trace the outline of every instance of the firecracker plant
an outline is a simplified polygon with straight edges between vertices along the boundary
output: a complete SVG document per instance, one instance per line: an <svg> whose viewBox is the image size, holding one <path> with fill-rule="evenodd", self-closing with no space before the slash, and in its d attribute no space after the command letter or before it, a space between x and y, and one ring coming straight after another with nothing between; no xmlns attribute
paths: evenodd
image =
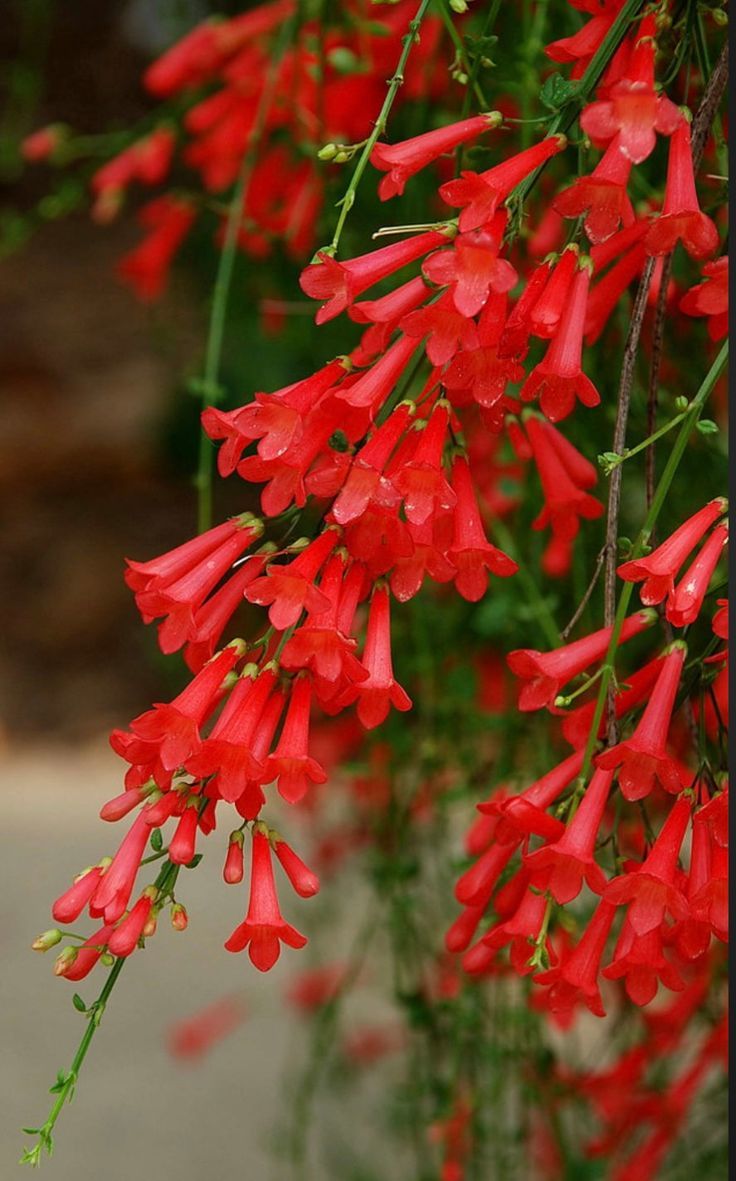
<svg viewBox="0 0 736 1181"><path fill-rule="evenodd" d="M144 301L157 298L187 237L212 230L218 256L203 374L189 385L201 402L198 533L161 556L126 561L125 581L163 653L184 661L189 679L170 701L154 703L109 738L125 767L121 791L99 813L124 831L58 895L36 950L56 949L55 974L70 983L101 980L97 1001L73 1000L86 1019L82 1040L23 1161L40 1163L128 958L152 941L162 918L185 930L192 867L214 845L227 884L243 891L243 921L221 941L262 972L304 948L312 896L355 873L369 886L365 920L351 912L355 954L335 964L323 928L287 1001L312 1019L311 1052L296 1085L286 1144L300 1176L442 1178L604 1177L616 1181L722 1174L727 916L727 606L723 568L728 539L723 384L727 358L726 162L723 103L728 77L724 6L687 0L306 2L276 0L195 27L148 68L143 84L157 102L139 134L92 138L52 125L26 139L24 154L88 181L93 218L108 223L140 185L156 191L137 210L146 237L120 262L120 274ZM265 272L273 259L298 261L300 280L261 310L275 333L315 302L310 347L321 363L267 392L250 357L245 402L222 379L223 340L234 269L243 254ZM334 1141L310 1173L310 1122L315 1093L337 1079L346 1105L345 1071L398 1055L405 1069L389 1088L393 1132L412 1157L338 1164ZM347 1030L342 1010L371 958L373 980L396 1005L394 1025ZM176 1052L195 1054L239 1024L238 1005L227 999L175 1035ZM238 487L239 511L220 518L213 511L213 456L220 476ZM567 1049L583 1012L595 1016L588 1060Z"/></svg>

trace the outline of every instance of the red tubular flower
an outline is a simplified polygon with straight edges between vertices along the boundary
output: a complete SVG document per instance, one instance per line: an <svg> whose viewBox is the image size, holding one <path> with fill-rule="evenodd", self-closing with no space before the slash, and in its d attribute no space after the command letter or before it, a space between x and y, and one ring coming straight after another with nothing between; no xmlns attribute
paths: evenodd
<svg viewBox="0 0 736 1181"><path fill-rule="evenodd" d="M555 41L545 46L545 54L554 61L562 63L575 63L573 77L578 77L587 63L597 50L609 29L620 6L616 0L610 3L605 0L600 4L593 0L593 5L576 0L575 7L593 14L592 19L573 35Z"/></svg>
<svg viewBox="0 0 736 1181"><path fill-rule="evenodd" d="M158 97L167 97L186 87L196 86L205 81L231 57L253 39L276 28L292 13L294 6L293 0L275 0L274 3L263 4L233 19L221 22L205 21L195 27L149 66L144 76L144 84L148 92Z"/></svg>
<svg viewBox="0 0 736 1181"><path fill-rule="evenodd" d="M604 890L604 900L615 906L628 905L628 920L635 934L641 936L663 924L667 911L677 920L687 919L689 912L687 901L678 883L677 867L680 851L691 817L691 803L681 795L675 802L646 859L634 870L614 878Z"/></svg>
<svg viewBox="0 0 736 1181"><path fill-rule="evenodd" d="M680 299L679 308L686 314L692 316L703 316L708 318L707 328L710 339L715 342L724 338L728 330L728 255L724 256L703 266L704 281L692 288Z"/></svg>
<svg viewBox="0 0 736 1181"><path fill-rule="evenodd" d="M538 531L550 525L556 537L572 540L577 536L581 518L592 520L601 516L604 510L601 503L584 490L596 481L596 472L580 453L549 424L531 417L526 424L529 440L544 492L545 506L533 523L533 528ZM572 467L578 477L585 479L585 485L579 486L571 477L562 456Z"/></svg>
<svg viewBox="0 0 736 1181"><path fill-rule="evenodd" d="M491 294L478 319L475 343L465 343L440 379L454 402L460 394L467 394L482 407L492 409L499 405L509 383L523 380L524 370L514 357L501 357L499 341L504 328L507 299L505 292Z"/></svg>
<svg viewBox="0 0 736 1181"><path fill-rule="evenodd" d="M363 666L368 672L368 677L350 687L340 703L345 706L358 698L357 711L359 720L366 729L373 729L385 720L391 706L403 712L411 708L412 702L402 687L394 680L391 655L390 608L388 587L378 584L372 594L362 661Z"/></svg>
<svg viewBox="0 0 736 1181"><path fill-rule="evenodd" d="M427 574L434 582L445 583L455 578L456 570L445 552L449 541L447 531L451 522L446 514L437 519L428 518L422 525L408 525L408 531L412 547L411 553L399 556L395 562L389 576L389 581L392 593L399 602L406 602L419 592Z"/></svg>
<svg viewBox="0 0 736 1181"><path fill-rule="evenodd" d="M230 835L225 863L223 869L223 879L228 884L238 884L244 877L244 858L243 854L244 836L242 830L235 830Z"/></svg>
<svg viewBox="0 0 736 1181"><path fill-rule="evenodd" d="M632 165L620 149L620 140L615 138L591 174L576 179L573 184L554 199L553 206L563 217L576 218L585 214L584 230L592 243L600 243L613 235L621 223L625 226L634 223L634 212L626 190Z"/></svg>
<svg viewBox="0 0 736 1181"><path fill-rule="evenodd" d="M249 514L243 514L241 518L236 518L229 533L216 548L203 554L199 560L175 578L156 576L146 580L144 585L137 589L135 583L139 581L135 568L131 567L130 577L126 579L134 590L136 603L144 622L148 623L157 617L166 616L159 628L159 643L163 651L168 653L177 650L188 637L194 626L194 614L217 584L231 569L232 565L263 533L263 525Z"/></svg>
<svg viewBox="0 0 736 1181"><path fill-rule="evenodd" d="M474 322L454 310L454 303L449 292L443 295L435 304L417 309L411 312L401 320L400 327L405 334L412 337L425 340L425 350L430 363L435 366L443 366L451 360L459 348L470 349L477 347L478 343L476 326Z"/></svg>
<svg viewBox="0 0 736 1181"><path fill-rule="evenodd" d="M606 654L610 641L612 628L604 628L578 640L547 653L524 649L511 652L506 659L511 671L528 682L521 687L518 708L524 712L553 706L561 688L571 679ZM620 633L619 642L623 642L650 626L657 615L649 611L639 611L625 620Z"/></svg>
<svg viewBox="0 0 736 1181"><path fill-rule="evenodd" d="M728 525L724 523L716 528L707 539L701 550L669 597L665 611L666 617L673 626L679 628L692 624L698 617L712 576L720 559L724 548L728 541Z"/></svg>
<svg viewBox="0 0 736 1181"><path fill-rule="evenodd" d="M138 870L152 830L144 810L135 820L109 866L101 877L89 902L89 912L92 917L104 917L105 923L115 923L122 915L128 904Z"/></svg>
<svg viewBox="0 0 736 1181"><path fill-rule="evenodd" d="M408 461L404 462L392 480L392 484L403 501L404 514L410 523L420 526L431 518L435 519L443 513L452 509L455 503L455 494L445 478L442 466L442 460L450 418L447 404L439 400L429 418L418 433L414 454Z"/></svg>
<svg viewBox="0 0 736 1181"><path fill-rule="evenodd" d="M330 602L330 608L322 613L309 613L305 622L290 637L281 653L281 666L289 671L308 670L312 673L317 694L320 703L343 691L355 682L367 679L368 673L355 654L358 642L342 630L338 616L343 585L350 573L350 568L345 557L338 552L329 559L319 586Z"/></svg>
<svg viewBox="0 0 736 1181"><path fill-rule="evenodd" d="M510 194L513 188L544 163L566 147L568 141L564 135L553 135L490 169L479 174L472 171L463 171L460 178L447 182L440 187L439 194L447 204L462 210L459 216L459 228L463 234L488 224L493 218L497 210Z"/></svg>
<svg viewBox="0 0 736 1181"><path fill-rule="evenodd" d="M717 609L712 620L712 626L713 634L725 642L725 647L709 656L704 658L704 664L723 664L726 669L729 655L728 641L729 635L728 599L717 599Z"/></svg>
<svg viewBox="0 0 736 1181"><path fill-rule="evenodd" d="M687 649L683 642L675 642L662 660L657 680L639 724L629 739L610 748L596 757L596 765L609 770L618 769L618 782L625 799L632 801L646 798L657 782L667 791L677 795L684 786L680 764L666 754L666 748L674 704L681 677Z"/></svg>
<svg viewBox="0 0 736 1181"><path fill-rule="evenodd" d="M329 608L329 602L314 584L314 580L337 543L338 537L335 528L327 528L286 566L269 565L265 576L257 579L246 588L245 596L248 601L263 606L270 605L269 621L276 630L285 631L296 623L303 610L320 611Z"/></svg>
<svg viewBox="0 0 736 1181"><path fill-rule="evenodd" d="M461 316L468 318L476 315L485 304L491 291L501 293L509 291L516 284L518 276L513 266L505 259L499 257L500 244L506 217L505 213L499 216L497 227L494 222L488 229L476 230L460 235L449 249L438 251L428 257L423 264L423 273L430 281L442 286L451 285L451 298L457 311Z"/></svg>
<svg viewBox="0 0 736 1181"><path fill-rule="evenodd" d="M253 834L250 893L247 917L235 930L225 943L225 948L232 952L238 952L248 946L251 962L261 971L268 971L279 959L281 941L292 948L302 948L308 940L292 926L285 922L280 912L273 874L270 843L267 835L257 827Z"/></svg>
<svg viewBox="0 0 736 1181"><path fill-rule="evenodd" d="M273 393L256 392L253 402L229 412L223 412L214 407L206 407L201 416L203 429L210 439L225 440L218 453L218 471L224 478L235 471L245 449L258 438L257 453L263 461L277 459L302 439L304 418L320 401L324 394L344 376L350 365L345 358L338 357L309 377Z"/></svg>
<svg viewBox="0 0 736 1181"><path fill-rule="evenodd" d="M317 875L312 872L284 840L278 834L272 833L273 846L277 857L293 888L299 896L305 898L314 896L319 890L320 884Z"/></svg>
<svg viewBox="0 0 736 1181"><path fill-rule="evenodd" d="M381 179L378 190L379 197L384 201L396 195L402 195L407 180L446 153L477 138L487 130L498 127L503 120L499 112L489 112L433 130L394 145L377 143L371 154L370 162L376 168L389 174Z"/></svg>
<svg viewBox="0 0 736 1181"><path fill-rule="evenodd" d="M682 991L684 983L677 969L664 954L661 929L655 928L642 935L637 935L628 919L623 926L613 954L612 962L603 970L602 975L607 979L624 981L627 994L632 1002L640 1006L648 1005L656 996L659 979L667 989L674 991Z"/></svg>
<svg viewBox="0 0 736 1181"><path fill-rule="evenodd" d="M249 781L260 778L264 772L263 764L255 758L252 749L253 739L276 680L275 668L267 665L259 674L254 666L247 666L231 693L209 736L202 743L200 751L186 761L186 770L199 778L213 776L208 785L208 794L216 795L228 802L236 802L244 792Z"/></svg>
<svg viewBox="0 0 736 1181"><path fill-rule="evenodd" d="M204 561L226 540L235 534L239 528L245 526L256 529L256 519L251 516L247 522L244 515L229 520L191 539L167 553L146 562L139 562L126 558L127 569L124 575L125 582L135 594L172 583Z"/></svg>
<svg viewBox="0 0 736 1181"><path fill-rule="evenodd" d="M477 804L478 811L487 816L495 816L498 822L493 836L496 842L514 845L531 834L539 835L550 841L557 840L565 831L561 821L549 815L546 810L581 771L583 760L583 752L576 752L516 796L500 796L497 792L490 800Z"/></svg>
<svg viewBox="0 0 736 1181"><path fill-rule="evenodd" d="M105 868L109 865L109 861L90 868L75 878L71 887L56 899L52 907L52 915L55 921L62 924L68 924L75 921L84 909L96 889Z"/></svg>
<svg viewBox="0 0 736 1181"><path fill-rule="evenodd" d="M558 840L525 856L524 861L530 872L531 885L542 890L548 890L559 904L565 904L576 898L582 889L583 881L596 893L601 894L606 884L606 878L594 859L595 846L613 778L613 772L599 770L594 773L577 810Z"/></svg>
<svg viewBox="0 0 736 1181"><path fill-rule="evenodd" d="M532 331L532 323L531 316L546 287L552 272L552 262L547 260L535 268L523 289L517 301L502 328L498 342L498 357L525 357L528 350L528 338ZM568 256L572 259L573 251L563 253L563 258Z"/></svg>
<svg viewBox="0 0 736 1181"><path fill-rule="evenodd" d="M327 443L335 428L336 414L321 413L319 408L306 416L300 442L273 460L262 460L259 455L247 456L238 465L237 472L247 482L262 482L266 484L261 493L262 512L269 517L280 515L293 503L300 508L306 503L307 495L306 478L314 461L328 450Z"/></svg>
<svg viewBox="0 0 736 1181"><path fill-rule="evenodd" d="M22 157L25 161L32 163L39 163L51 159L59 146L64 142L66 132L63 125L56 125L52 124L39 129L24 138L21 142L20 148Z"/></svg>
<svg viewBox="0 0 736 1181"><path fill-rule="evenodd" d="M415 409L412 403L404 402L395 408L383 424L374 430L369 440L355 455L346 480L331 509L334 519L342 526L362 516L371 501L391 508L399 503L400 498L393 485L383 474L394 450L411 422Z"/></svg>
<svg viewBox="0 0 736 1181"><path fill-rule="evenodd" d="M712 895L714 879L712 874L713 862L713 836L710 826L703 819L703 808L693 814L690 860L687 881L686 895L690 912L689 917L677 923L672 934L674 944L679 956L690 961L698 959L705 954L711 942L712 928L707 914L699 907L694 908L693 901L699 897L701 901ZM700 911L697 918L694 912L695 908Z"/></svg>
<svg viewBox="0 0 736 1181"><path fill-rule="evenodd" d="M661 255L670 253L680 239L689 255L698 259L706 257L718 248L718 231L711 219L700 210L695 184L691 144L690 123L683 117L671 137L664 202L661 214L652 222L644 241L649 255Z"/></svg>
<svg viewBox="0 0 736 1181"><path fill-rule="evenodd" d="M509 918L492 926L476 945L463 957L463 968L470 973L484 968L488 950L495 956L502 947L510 944L510 962L516 973L521 976L529 975L534 969L534 965L530 962L534 943L539 936L548 902L543 895L527 888L516 910Z"/></svg>
<svg viewBox="0 0 736 1181"><path fill-rule="evenodd" d="M453 461L452 484L456 501L453 519L453 543L446 553L457 572L454 579L457 590L467 600L473 602L479 601L487 591L488 571L500 577L509 577L519 569L517 563L487 540L476 499L469 467L466 459L458 454Z"/></svg>
<svg viewBox="0 0 736 1181"><path fill-rule="evenodd" d="M145 302L154 301L163 293L173 258L189 232L196 218L195 210L189 201L164 195L142 207L138 215L138 221L149 233L140 244L121 258L117 265L118 275L131 286L139 299Z"/></svg>
<svg viewBox="0 0 736 1181"><path fill-rule="evenodd" d="M521 390L521 400L531 401L539 394L541 410L554 423L570 415L577 397L587 407L599 405L600 396L594 385L581 369L582 345L591 268L582 264L576 275L569 300L556 334L549 346L545 357L532 371Z"/></svg>
<svg viewBox="0 0 736 1181"><path fill-rule="evenodd" d="M154 899L155 889L151 888L151 892L146 892L138 900L130 912L115 929L108 939L107 950L113 955L121 957L128 957L134 951L150 918Z"/></svg>
<svg viewBox="0 0 736 1181"><path fill-rule="evenodd" d="M325 301L316 314L315 321L318 325L324 323L340 314L361 294L376 283L422 257L433 249L446 243L447 233L431 231L392 244L341 263L322 250L317 255L319 262L310 264L300 275L300 288L310 297Z"/></svg>
<svg viewBox="0 0 736 1181"><path fill-rule="evenodd" d="M201 800L195 794L187 803L169 843L168 855L171 862L181 865L187 865L193 858L195 854L199 806Z"/></svg>
<svg viewBox="0 0 736 1181"><path fill-rule="evenodd" d="M65 949L57 958L54 967L54 974L75 983L86 977L96 965L104 951L108 941L114 930L113 924L105 924L95 932L79 947Z"/></svg>
<svg viewBox="0 0 736 1181"><path fill-rule="evenodd" d="M118 210L105 202L112 195L117 196L119 202L124 190L135 180L147 185L157 185L165 178L169 169L175 145L175 139L172 131L165 127L159 127L143 138L134 143L100 167L93 175L90 184L92 191L97 197L97 215L102 221ZM172 198L164 197L159 199L162 205L173 202Z"/></svg>
<svg viewBox="0 0 736 1181"><path fill-rule="evenodd" d="M224 996L191 1017L170 1026L167 1036L169 1051L175 1058L193 1060L201 1057L215 1045L236 1029L244 1020L247 1014L246 1007L239 997Z"/></svg>
<svg viewBox="0 0 736 1181"><path fill-rule="evenodd" d="M710 872L706 881L698 888L689 893L688 898L691 914L697 922L708 925L717 938L724 943L728 942L729 911L728 890L728 850L714 841L711 850Z"/></svg>
<svg viewBox="0 0 736 1181"><path fill-rule="evenodd" d="M312 684L307 676L298 676L293 682L286 719L277 747L269 757L266 768L266 776L277 781L279 793L288 803L297 804L306 794L311 783L320 784L326 782L327 776L321 765L309 755L309 719L312 695Z"/></svg>
<svg viewBox="0 0 736 1181"><path fill-rule="evenodd" d="M467 906L456 918L448 929L445 936L445 949L452 954L459 954L468 948L477 929L486 912L485 904L478 906Z"/></svg>
<svg viewBox="0 0 736 1181"><path fill-rule="evenodd" d="M429 291L423 278L420 274L385 295L374 300L358 301L348 309L349 318L358 323L368 323L392 330L407 315L427 298Z"/></svg>
<svg viewBox="0 0 736 1181"><path fill-rule="evenodd" d="M402 335L390 347L385 354L351 384L340 389L337 394L337 398L351 406L370 408L372 417L395 388L396 384L418 346L416 340Z"/></svg>
<svg viewBox="0 0 736 1181"><path fill-rule="evenodd" d="M286 999L299 1013L310 1014L335 1000L339 995L347 976L346 965L339 963L324 965L303 971L292 980L286 992Z"/></svg>
<svg viewBox="0 0 736 1181"><path fill-rule="evenodd" d="M716 498L707 504L684 523L664 542L648 555L629 561L618 567L618 575L627 582L643 582L640 592L641 602L648 606L656 605L674 593L674 579L687 557L714 522L727 511L728 503L725 498Z"/></svg>
<svg viewBox="0 0 736 1181"><path fill-rule="evenodd" d="M211 658L224 630L238 607L243 602L245 589L256 579L262 575L267 559L267 553L274 547L266 545L261 553L248 556L235 570L223 586L208 598L194 613L192 627L184 649L184 659L191 672L198 673Z"/></svg>
<svg viewBox="0 0 736 1181"><path fill-rule="evenodd" d="M183 691L169 703L155 703L152 709L140 715L130 723L131 731L124 755L128 762L142 764L155 762L157 768L156 781L163 790L170 785L172 773L200 748L200 728L213 712L226 690L228 676L242 655L242 642L237 642L226 647L204 666Z"/></svg>
<svg viewBox="0 0 736 1181"><path fill-rule="evenodd" d="M657 657L635 672L626 676L626 687L616 693L614 699L615 716L617 720L623 717L643 701L647 700L661 668L661 657ZM593 700L567 713L561 728L563 736L575 749L582 749L586 745L596 708L597 701ZM602 716L597 738L603 737L607 724L607 719Z"/></svg>
<svg viewBox="0 0 736 1181"><path fill-rule="evenodd" d="M481 906L486 907L501 874L505 867L514 855L519 841L505 845L496 843L483 853L473 865L461 875L456 884L454 893L456 900L464 906Z"/></svg>
<svg viewBox="0 0 736 1181"><path fill-rule="evenodd" d="M547 280L531 307L529 321L531 333L544 339L549 339L553 337L558 327L564 310L570 298L572 285L578 268L580 253L576 245L572 244L562 252L552 266Z"/></svg>
<svg viewBox="0 0 736 1181"><path fill-rule="evenodd" d="M656 19L652 15L644 17L640 24L638 36L626 68L626 77L613 84L608 90L604 100L592 103L585 107L581 115L580 123L583 130L594 142L607 142L616 136L621 153L633 163L641 163L650 155L656 144L656 132L668 136L674 132L681 117L679 110L666 96L655 91L654 74Z"/></svg>
<svg viewBox="0 0 736 1181"><path fill-rule="evenodd" d="M600 964L611 927L616 914L616 908L604 898L599 904L574 950L557 965L534 976L535 983L549 986L549 991L542 999L545 1007L562 1016L569 1014L578 1003L583 1002L595 1016L605 1016L598 980Z"/></svg>

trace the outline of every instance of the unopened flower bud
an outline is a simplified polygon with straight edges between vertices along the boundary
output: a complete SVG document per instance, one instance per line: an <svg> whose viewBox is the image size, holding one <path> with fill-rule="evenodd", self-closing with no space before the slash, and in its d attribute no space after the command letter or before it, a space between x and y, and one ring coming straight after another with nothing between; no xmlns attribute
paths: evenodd
<svg viewBox="0 0 736 1181"><path fill-rule="evenodd" d="M57 927L46 931L36 937L31 946L34 951L44 952L57 945L63 937L62 933Z"/></svg>
<svg viewBox="0 0 736 1181"><path fill-rule="evenodd" d="M21 148L22 155L25 160L32 163L42 162L53 157L57 149L68 136L68 129L62 124L52 124L33 133L22 141Z"/></svg>
<svg viewBox="0 0 736 1181"><path fill-rule="evenodd" d="M338 151L337 146L333 143L328 143L318 150L317 155L318 159L325 161L333 161Z"/></svg>
<svg viewBox="0 0 736 1181"><path fill-rule="evenodd" d="M188 925L188 915L185 907L181 903L176 903L171 907L170 916L171 925L175 931L182 931L186 929Z"/></svg>
<svg viewBox="0 0 736 1181"><path fill-rule="evenodd" d="M77 957L77 948L70 946L66 946L56 958L53 971L56 976L64 976L74 963Z"/></svg>
<svg viewBox="0 0 736 1181"><path fill-rule="evenodd" d="M243 880L244 872L244 860L243 847L244 839L242 831L236 830L230 834L230 839L222 876L227 884L236 884Z"/></svg>

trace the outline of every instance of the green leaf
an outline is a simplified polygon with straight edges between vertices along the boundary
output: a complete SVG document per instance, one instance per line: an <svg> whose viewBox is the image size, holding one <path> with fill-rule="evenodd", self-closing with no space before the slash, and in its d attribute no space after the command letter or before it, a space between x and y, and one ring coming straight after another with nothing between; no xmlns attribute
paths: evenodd
<svg viewBox="0 0 736 1181"><path fill-rule="evenodd" d="M190 862L186 864L185 868L189 869L193 869L197 867L202 860L203 854L197 852Z"/></svg>
<svg viewBox="0 0 736 1181"><path fill-rule="evenodd" d="M696 425L696 429L702 434L711 434L718 433L719 427L713 420L707 419L700 419Z"/></svg>
<svg viewBox="0 0 736 1181"><path fill-rule="evenodd" d="M150 837L150 844L152 849L156 852L160 852L163 847L163 836L160 828L154 828Z"/></svg>
<svg viewBox="0 0 736 1181"><path fill-rule="evenodd" d="M574 97L578 90L578 83L566 79L559 72L555 72L546 79L539 93L539 98L543 105L553 111L557 111Z"/></svg>
<svg viewBox="0 0 736 1181"><path fill-rule="evenodd" d="M78 1012L84 1013L88 1010L86 1004L79 994L75 993L72 998L72 1002L74 1007Z"/></svg>

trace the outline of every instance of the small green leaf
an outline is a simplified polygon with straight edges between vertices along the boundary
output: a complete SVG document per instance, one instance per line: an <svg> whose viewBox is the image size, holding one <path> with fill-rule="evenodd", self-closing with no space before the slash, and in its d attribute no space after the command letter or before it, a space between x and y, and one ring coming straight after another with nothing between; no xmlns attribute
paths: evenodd
<svg viewBox="0 0 736 1181"><path fill-rule="evenodd" d="M718 433L719 427L713 420L707 419L700 419L696 425L696 429L702 434L711 434Z"/></svg>
<svg viewBox="0 0 736 1181"><path fill-rule="evenodd" d="M557 111L574 97L578 89L578 83L565 79L560 73L555 72L546 79L539 93L540 102L550 110Z"/></svg>
<svg viewBox="0 0 736 1181"><path fill-rule="evenodd" d="M150 837L150 844L152 849L156 852L160 852L163 847L163 836L160 828L154 828Z"/></svg>
<svg viewBox="0 0 736 1181"><path fill-rule="evenodd" d="M84 1013L88 1010L86 1004L79 994L75 993L72 998L73 1005L78 1012Z"/></svg>
<svg viewBox="0 0 736 1181"><path fill-rule="evenodd" d="M197 867L202 860L203 854L197 852L190 862L186 864L185 868L189 869L193 869Z"/></svg>

